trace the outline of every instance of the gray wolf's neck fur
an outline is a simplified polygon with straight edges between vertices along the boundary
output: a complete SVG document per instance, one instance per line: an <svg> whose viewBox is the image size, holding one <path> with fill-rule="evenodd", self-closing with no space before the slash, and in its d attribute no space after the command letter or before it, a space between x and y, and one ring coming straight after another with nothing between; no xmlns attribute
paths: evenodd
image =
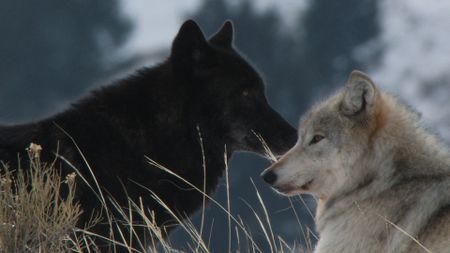
<svg viewBox="0 0 450 253"><path fill-rule="evenodd" d="M402 109L389 112L387 123L375 138L373 144L362 159L361 163L355 163L355 169L368 172L353 180L360 182L352 188L340 190L319 205L316 217L318 230L321 234L330 226L336 226L340 219L346 220L349 213L353 213L351 210L364 214L366 219L378 220L382 223L388 224L389 237L378 239L385 242L390 252L405 252L413 242L405 233L394 227L393 224L405 230L411 236L417 238L429 221L440 210L450 203L450 158L448 150L435 136L422 128L417 118L409 109L395 101L396 107ZM421 194L402 199L395 198L395 196L408 196L408 191L421 192ZM378 164L363 161L365 160L383 161ZM383 206L390 206L390 208L383 208Z"/></svg>

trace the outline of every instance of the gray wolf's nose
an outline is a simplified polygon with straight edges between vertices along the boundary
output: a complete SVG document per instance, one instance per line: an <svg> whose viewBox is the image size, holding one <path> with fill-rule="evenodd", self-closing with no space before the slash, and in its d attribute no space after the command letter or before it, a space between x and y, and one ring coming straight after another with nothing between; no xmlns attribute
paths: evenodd
<svg viewBox="0 0 450 253"><path fill-rule="evenodd" d="M273 171L269 170L265 172L261 175L264 181L269 184L271 185L276 181L277 177L277 176Z"/></svg>

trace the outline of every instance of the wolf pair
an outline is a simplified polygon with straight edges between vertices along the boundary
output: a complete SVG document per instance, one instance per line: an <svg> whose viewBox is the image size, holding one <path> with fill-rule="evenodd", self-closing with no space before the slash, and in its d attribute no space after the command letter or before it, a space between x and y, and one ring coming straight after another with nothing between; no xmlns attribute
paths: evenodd
<svg viewBox="0 0 450 253"><path fill-rule="evenodd" d="M427 132L420 124L418 115L391 96L381 91L366 74L354 70L350 76L345 88L334 96L315 106L301 120L298 132L298 140L294 147L262 174L263 179L284 195L292 195L300 193L310 193L319 201L315 217L320 238L314 252L319 253L346 252L362 252L373 253L388 252L397 253L406 252L410 253L419 252L450 253L450 152L434 135Z"/></svg>

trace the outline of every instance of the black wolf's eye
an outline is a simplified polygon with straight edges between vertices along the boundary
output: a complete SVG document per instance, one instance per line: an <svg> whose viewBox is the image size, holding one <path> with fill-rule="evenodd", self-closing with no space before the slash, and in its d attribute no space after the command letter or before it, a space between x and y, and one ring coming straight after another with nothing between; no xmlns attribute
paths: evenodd
<svg viewBox="0 0 450 253"><path fill-rule="evenodd" d="M319 142L323 139L324 139L324 136L320 135L314 135L314 136L310 142L309 145L315 144Z"/></svg>

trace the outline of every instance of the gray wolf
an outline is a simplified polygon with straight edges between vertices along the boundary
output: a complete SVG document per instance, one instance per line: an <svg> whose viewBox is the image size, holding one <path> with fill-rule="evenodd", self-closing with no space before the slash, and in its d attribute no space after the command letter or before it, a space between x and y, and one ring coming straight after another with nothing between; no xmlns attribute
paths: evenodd
<svg viewBox="0 0 450 253"><path fill-rule="evenodd" d="M391 95L380 90L366 74L355 70L351 74L345 87L335 95L313 107L302 119L298 133L299 138L295 146L280 159L262 173L263 179L282 194L291 195L302 193L312 194L318 201L316 216L316 223L320 238L314 252L318 253L333 252L426 252L425 248L433 252L450 252L450 153L440 140L421 126L418 115Z"/></svg>
<svg viewBox="0 0 450 253"><path fill-rule="evenodd" d="M177 178L149 164L145 155L161 164L209 194L214 190L225 168L224 153L229 158L237 151L249 151L264 155L264 149L253 131L261 135L276 154L282 154L295 144L297 131L270 107L265 97L263 81L257 72L233 47L233 28L231 22L225 22L222 28L207 40L196 23L190 19L182 25L173 42L170 55L167 60L154 67L141 69L131 76L94 91L62 112L39 121L25 124L0 127L0 159L14 168L17 164L17 153L26 158L24 151L31 141L43 147L42 161L52 161L56 151L81 171L85 178L90 178L87 166L71 139L73 138L92 169L102 189L124 207L128 206L128 197L138 204L141 196L146 209L155 213L157 225L164 226L165 231L170 231L173 217L153 199L148 189L154 192L177 214L182 218L192 213L202 205L203 196ZM79 224L85 223L94 210L100 210L100 203L80 179L77 196L85 212ZM63 176L74 170L62 162L58 162ZM106 236L109 229L100 224L92 230ZM203 167L203 152L205 157L206 176Z"/></svg>

